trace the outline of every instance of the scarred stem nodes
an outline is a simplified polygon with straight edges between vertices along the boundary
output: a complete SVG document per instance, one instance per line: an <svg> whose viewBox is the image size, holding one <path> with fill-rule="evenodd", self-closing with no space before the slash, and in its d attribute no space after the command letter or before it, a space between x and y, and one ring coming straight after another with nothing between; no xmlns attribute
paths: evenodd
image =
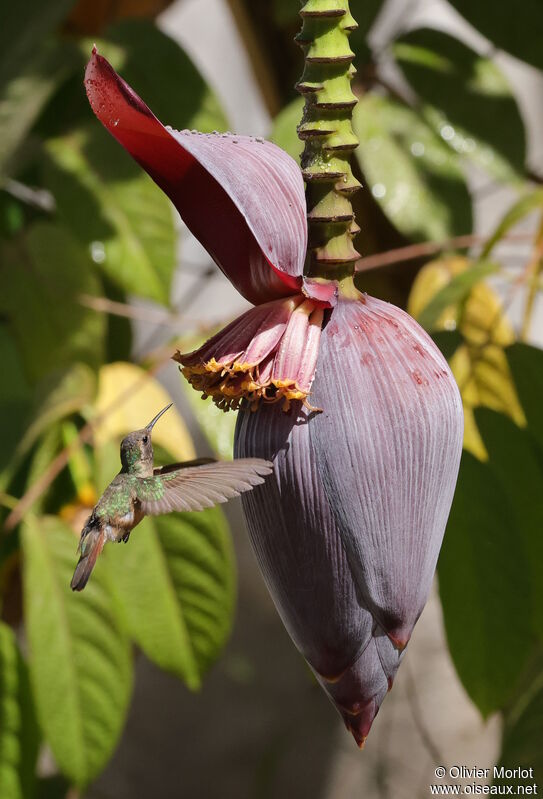
<svg viewBox="0 0 543 799"><path fill-rule="evenodd" d="M360 256L353 246L353 239L360 230L356 223L350 197L361 186L352 173L350 165L351 154L358 145L358 141L352 130L352 111L358 100L351 89L351 81L356 71L352 63L354 55L349 45L348 35L358 26L350 13L348 0L307 0L300 13L303 20L302 30L296 39L305 53L305 70L297 88L305 98L304 114L298 129L299 138L306 143L301 162L305 181L308 212L309 241L305 272L311 276L338 280L354 273L354 263Z"/></svg>

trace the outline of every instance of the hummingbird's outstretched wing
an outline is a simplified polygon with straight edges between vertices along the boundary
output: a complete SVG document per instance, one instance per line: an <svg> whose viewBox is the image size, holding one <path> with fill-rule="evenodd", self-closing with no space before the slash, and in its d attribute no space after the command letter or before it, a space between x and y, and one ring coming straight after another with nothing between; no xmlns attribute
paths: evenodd
<svg viewBox="0 0 543 799"><path fill-rule="evenodd" d="M272 462L257 458L247 458L230 461L217 461L207 460L199 465L175 464L175 469L169 466L155 472L155 476L147 478L138 478L135 488L141 509L146 515L157 515L175 511L189 511L202 510L224 502L264 482L264 476L272 471Z"/></svg>
<svg viewBox="0 0 543 799"><path fill-rule="evenodd" d="M154 475L166 474L174 471L195 466L199 466L217 462L216 458L202 457L192 460L170 464L160 467L155 467L153 471Z"/></svg>

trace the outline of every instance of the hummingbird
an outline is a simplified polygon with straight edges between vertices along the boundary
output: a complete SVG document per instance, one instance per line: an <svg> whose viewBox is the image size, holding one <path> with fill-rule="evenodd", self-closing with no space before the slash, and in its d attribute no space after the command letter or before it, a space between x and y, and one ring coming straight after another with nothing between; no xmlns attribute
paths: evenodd
<svg viewBox="0 0 543 799"><path fill-rule="evenodd" d="M264 477L272 471L272 462L257 458L247 458L221 462L211 458L202 458L155 468L151 436L154 425L173 403L172 402L157 414L145 428L130 433L122 440L120 450L121 470L105 490L86 522L81 534L78 549L80 555L71 583L73 591L83 590L104 546L108 541L127 542L133 529L146 515L159 515L174 511L198 511L224 502L264 482Z"/></svg>

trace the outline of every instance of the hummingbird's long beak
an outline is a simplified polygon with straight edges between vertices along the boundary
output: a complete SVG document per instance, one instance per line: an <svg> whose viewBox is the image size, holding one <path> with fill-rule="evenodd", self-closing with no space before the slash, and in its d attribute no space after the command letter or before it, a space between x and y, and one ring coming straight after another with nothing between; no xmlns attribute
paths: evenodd
<svg viewBox="0 0 543 799"><path fill-rule="evenodd" d="M172 407L173 403L170 403L158 413L146 427L145 429L151 431L155 424L164 413L171 407Z"/></svg>

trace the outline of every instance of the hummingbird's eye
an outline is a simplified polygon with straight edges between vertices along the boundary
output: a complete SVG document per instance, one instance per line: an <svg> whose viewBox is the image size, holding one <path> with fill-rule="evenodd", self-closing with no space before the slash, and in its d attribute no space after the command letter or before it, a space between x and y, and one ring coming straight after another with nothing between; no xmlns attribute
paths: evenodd
<svg viewBox="0 0 543 799"><path fill-rule="evenodd" d="M147 435L144 435L142 439L143 443L146 444L148 443L149 439Z"/></svg>

